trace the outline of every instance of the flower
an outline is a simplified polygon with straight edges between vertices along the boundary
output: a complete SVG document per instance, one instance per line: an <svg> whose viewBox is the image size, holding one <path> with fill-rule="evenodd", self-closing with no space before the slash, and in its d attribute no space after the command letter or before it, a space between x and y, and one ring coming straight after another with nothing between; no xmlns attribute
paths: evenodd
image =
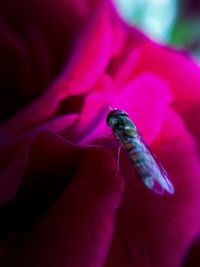
<svg viewBox="0 0 200 267"><path fill-rule="evenodd" d="M0 257L2 266L46 266L95 267L150 266L177 267L182 263L190 245L199 233L200 227L200 188L199 135L200 69L192 59L168 47L156 44L134 28L125 24L110 1L28 1L16 0L11 9L8 2L1 3L2 22L1 31L3 36L1 41L2 105L0 132L1 139L0 148L1 161L0 192L1 236ZM141 185L123 150L120 159L120 172L113 173L116 169L116 148L109 140L110 130L106 124L105 119L110 105L127 111L167 170L175 187L175 194L160 197L151 193Z"/></svg>

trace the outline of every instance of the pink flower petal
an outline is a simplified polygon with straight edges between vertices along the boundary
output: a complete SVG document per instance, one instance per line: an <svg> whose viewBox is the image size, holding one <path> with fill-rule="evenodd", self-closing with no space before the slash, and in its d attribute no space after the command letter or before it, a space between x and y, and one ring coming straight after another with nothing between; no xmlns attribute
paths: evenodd
<svg viewBox="0 0 200 267"><path fill-rule="evenodd" d="M200 263L200 257L199 253L200 247L200 242L199 237L194 240L189 247L188 252L186 254L186 258L185 256L183 267L199 267Z"/></svg>
<svg viewBox="0 0 200 267"><path fill-rule="evenodd" d="M9 159L9 163L3 170L0 174L0 206L1 206L12 199L15 195L17 191L24 170L26 165L28 153L28 149L30 145L32 140L30 138L28 141L24 142L24 143L16 152L14 156L12 156L12 159Z"/></svg>
<svg viewBox="0 0 200 267"><path fill-rule="evenodd" d="M166 83L153 73L143 73L122 88L119 88L109 76L103 76L102 78L96 86L94 93L92 92L87 96L85 102L80 118L80 120L77 124L76 129L77 133L81 132L85 134L87 137L82 136L83 140L81 142L82 144L90 142L96 138L94 137L99 137L109 135L110 131L106 123L106 117L109 111L109 106L116 108L122 109L129 113L130 116L136 124L146 140L150 143L156 138L159 133L162 123L165 118L165 112L172 100L172 96Z"/></svg>
<svg viewBox="0 0 200 267"><path fill-rule="evenodd" d="M29 265L42 266L65 266L76 267L81 266L85 267L92 266L99 267L103 265L111 243L115 224L116 213L121 201L123 189L123 185L119 173L115 178L111 184L112 175L116 162L111 150L103 150L99 148L84 149L72 146L60 138L50 133L45 133L38 138L34 145L29 157L29 173L33 175L33 167L36 173L38 168L43 165L37 165L41 159L39 159L37 164L35 160L40 150L48 156L44 160L43 166L47 163L46 170L49 174L49 160L53 159L54 167L59 163L56 156L61 160L60 167L65 167L65 179L69 179L69 164L79 165L79 168L73 170L77 172L73 176L73 180L68 188L67 187L54 205L48 212L32 229L26 233L24 240L15 240L16 244L21 243L8 252L7 264L15 264L15 266L25 266ZM53 178L56 184L58 178L55 173ZM78 159L76 156L80 153L85 156ZM45 175L44 168L39 173ZM49 190L48 183L45 190ZM64 153L66 157L64 161Z"/></svg>
<svg viewBox="0 0 200 267"><path fill-rule="evenodd" d="M27 135L20 138L16 138L9 142L4 142L0 143L0 150L3 156L1 161L0 186L1 193L0 194L0 206L6 202L11 200L15 195L18 189L24 171L26 167L27 161L28 156L30 148L37 137L41 132L49 130L53 132L57 132L66 127L68 127L74 122L77 117L76 115L68 115L52 121L46 124L44 124L40 127L27 133ZM25 139L25 141L22 140Z"/></svg>
<svg viewBox="0 0 200 267"><path fill-rule="evenodd" d="M81 94L86 93L93 85L100 74L105 68L108 62L111 47L110 43L111 27L107 12L99 12L93 19L82 39L78 41L77 48L74 52L75 57L71 59L71 65L67 67L60 77L50 89L38 99L26 108L1 125L0 130L2 135L10 137L25 131L44 120L46 120L55 113L59 106L60 101L72 95Z"/></svg>
<svg viewBox="0 0 200 267"><path fill-rule="evenodd" d="M166 48L156 44L152 42L147 42L141 46L140 60L138 62L137 66L134 70L132 74L136 75L139 73L146 71L150 71L154 72L158 75L164 80L168 83L172 91L178 102L185 100L190 101L200 97L200 89L199 91L200 81L199 73L200 69L199 66L193 61L180 53L177 53L172 50ZM154 59L156 54L156 60Z"/></svg>

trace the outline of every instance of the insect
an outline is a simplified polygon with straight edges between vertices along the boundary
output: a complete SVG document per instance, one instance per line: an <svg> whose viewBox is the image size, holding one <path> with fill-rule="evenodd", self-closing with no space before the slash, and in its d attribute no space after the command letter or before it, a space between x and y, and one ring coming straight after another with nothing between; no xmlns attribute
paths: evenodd
<svg viewBox="0 0 200 267"><path fill-rule="evenodd" d="M150 149L144 141L136 126L130 118L127 112L119 109L112 109L107 116L106 121L108 126L112 128L113 133L120 142L125 150L137 173L140 179L144 184L148 188L154 192L158 194L163 194L165 190L170 194L174 194L174 188L166 172L153 154Z"/></svg>

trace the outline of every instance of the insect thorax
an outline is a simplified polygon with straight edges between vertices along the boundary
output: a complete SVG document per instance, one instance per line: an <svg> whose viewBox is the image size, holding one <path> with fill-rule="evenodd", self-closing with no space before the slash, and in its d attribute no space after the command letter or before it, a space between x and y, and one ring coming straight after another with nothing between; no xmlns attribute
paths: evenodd
<svg viewBox="0 0 200 267"><path fill-rule="evenodd" d="M140 136L137 129L135 125L132 121L128 116L119 116L115 119L117 120L115 124L113 126L113 131L122 139L126 140L130 138L136 138Z"/></svg>

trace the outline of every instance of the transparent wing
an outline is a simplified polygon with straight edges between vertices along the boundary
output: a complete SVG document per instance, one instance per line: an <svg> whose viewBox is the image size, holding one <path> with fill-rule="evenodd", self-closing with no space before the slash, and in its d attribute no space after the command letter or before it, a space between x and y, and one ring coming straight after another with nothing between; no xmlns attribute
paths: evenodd
<svg viewBox="0 0 200 267"><path fill-rule="evenodd" d="M164 168L155 156L148 145L146 144L144 140L140 139L142 140L140 140L142 144L145 162L146 166L149 170L149 176L147 176L144 180L143 178L143 183L150 189L156 193L159 194L163 194L165 191L172 195L174 192L174 188L172 183Z"/></svg>

